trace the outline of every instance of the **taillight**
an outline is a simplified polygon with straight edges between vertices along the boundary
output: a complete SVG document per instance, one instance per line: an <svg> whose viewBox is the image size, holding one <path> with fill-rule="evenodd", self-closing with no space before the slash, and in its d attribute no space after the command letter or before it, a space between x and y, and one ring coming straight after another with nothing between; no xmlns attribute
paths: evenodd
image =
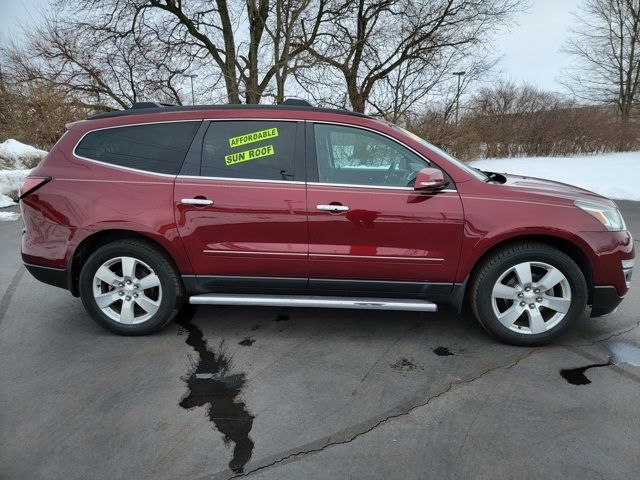
<svg viewBox="0 0 640 480"><path fill-rule="evenodd" d="M50 181L52 177L42 177L29 176L25 180L21 186L19 192L19 198L21 199L29 195L37 190Z"/></svg>

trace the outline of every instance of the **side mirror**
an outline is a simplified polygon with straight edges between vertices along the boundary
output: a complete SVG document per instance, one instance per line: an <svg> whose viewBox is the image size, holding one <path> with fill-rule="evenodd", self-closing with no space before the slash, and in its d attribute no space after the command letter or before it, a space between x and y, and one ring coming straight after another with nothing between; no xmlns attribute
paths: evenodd
<svg viewBox="0 0 640 480"><path fill-rule="evenodd" d="M438 190L444 188L449 183L445 181L442 171L438 169L426 167L417 172L415 183L414 190Z"/></svg>

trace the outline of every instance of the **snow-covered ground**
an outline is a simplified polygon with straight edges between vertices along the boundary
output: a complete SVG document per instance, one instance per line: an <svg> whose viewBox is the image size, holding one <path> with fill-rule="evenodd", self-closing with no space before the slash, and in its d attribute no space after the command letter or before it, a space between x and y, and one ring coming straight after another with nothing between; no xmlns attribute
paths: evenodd
<svg viewBox="0 0 640 480"><path fill-rule="evenodd" d="M471 162L470 165L483 170L549 179L577 186L614 199L619 199L640 201L640 152L625 152L608 154L566 157L533 157L498 159L488 159Z"/></svg>

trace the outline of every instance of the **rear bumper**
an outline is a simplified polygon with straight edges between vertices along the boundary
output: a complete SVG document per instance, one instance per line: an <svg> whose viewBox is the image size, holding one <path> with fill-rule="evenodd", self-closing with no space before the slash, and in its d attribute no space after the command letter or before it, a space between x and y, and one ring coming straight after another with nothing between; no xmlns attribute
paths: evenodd
<svg viewBox="0 0 640 480"><path fill-rule="evenodd" d="M59 268L47 267L25 263L24 265L31 275L41 282L64 289L69 290L71 285L70 276L68 270Z"/></svg>
<svg viewBox="0 0 640 480"><path fill-rule="evenodd" d="M592 300L591 317L600 317L614 312L617 308L624 298L619 296L615 287L613 286L595 286L592 295Z"/></svg>

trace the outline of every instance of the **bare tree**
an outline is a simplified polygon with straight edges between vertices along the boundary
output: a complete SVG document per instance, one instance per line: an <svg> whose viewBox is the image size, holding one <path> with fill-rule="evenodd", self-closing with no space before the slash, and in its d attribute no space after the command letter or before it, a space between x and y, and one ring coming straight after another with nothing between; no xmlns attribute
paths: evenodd
<svg viewBox="0 0 640 480"><path fill-rule="evenodd" d="M81 9L96 12L88 22L92 27L106 35L124 37L138 37L152 31L157 42L173 49L174 55L190 58L196 57L203 60L203 69L221 74L228 103L259 103L265 93L272 95L278 100L283 99L286 80L290 72L290 66L296 57L306 50L315 39L313 33L324 17L325 0L91 0L81 0L74 2L59 0L66 4L80 5ZM294 43L290 40L303 21L311 27L311 33L307 41ZM274 78L276 85L276 94L271 94Z"/></svg>
<svg viewBox="0 0 640 480"><path fill-rule="evenodd" d="M613 106L581 105L559 94L542 90L530 85L518 85L507 82L500 82L489 88L483 88L473 95L466 105L466 114L452 143L457 154L468 157L483 155L491 157L562 155L604 152L618 150L623 135ZM637 148L638 142L627 139L630 148Z"/></svg>
<svg viewBox="0 0 640 480"><path fill-rule="evenodd" d="M13 138L28 144L47 150L57 141L65 130L65 124L88 116L95 110L86 106L61 89L46 85L6 82L0 78L0 140Z"/></svg>
<svg viewBox="0 0 640 480"><path fill-rule="evenodd" d="M299 54L307 51L315 40L319 28L326 13L325 9L327 0L320 0L314 3L310 0L276 0L272 6L271 21L266 23L266 29L273 44L273 65L275 69L274 75L276 90L274 98L276 104L285 101L285 89L289 76L297 71ZM315 15L312 30L304 42L296 43L296 39L301 38L302 28L309 10Z"/></svg>
<svg viewBox="0 0 640 480"><path fill-rule="evenodd" d="M127 108L138 100L153 99L182 103L178 85L183 81L182 74L191 66L192 60L183 58L175 63L170 47L156 43L150 33L137 36L104 36L87 26L79 24L70 19L61 20L56 16L50 16L39 26L24 31L22 43L15 41L3 46L2 51L9 75L14 82L23 82L48 87L60 92L74 92L76 102L82 102L99 110L112 106Z"/></svg>
<svg viewBox="0 0 640 480"><path fill-rule="evenodd" d="M339 75L346 90L349 103L355 111L363 113L379 83L390 81L389 88L394 88L405 80L415 80L419 72L426 70L431 72L425 83L427 87L450 66L453 59L468 55L485 42L492 30L503 22L523 4L520 0L432 0L420 2L409 0L332 0L327 7L327 17L319 32L313 32L317 39L309 45L308 53L318 62L310 64L316 70L310 77L307 72L299 76L303 85L316 82L318 75L327 78ZM302 40L308 40L310 30L304 29L305 35ZM317 72L318 66L323 67L323 71ZM407 98L415 98L415 92Z"/></svg>
<svg viewBox="0 0 640 480"><path fill-rule="evenodd" d="M639 102L640 74L640 0L585 0L580 11L576 16L579 27L573 32L573 37L565 49L576 57L577 66L569 71L565 84L579 99L614 105L622 119L626 122Z"/></svg>
<svg viewBox="0 0 640 480"><path fill-rule="evenodd" d="M404 123L417 111L424 111L431 105L437 104L442 115L442 120L447 123L455 112L456 98L485 77L498 61L487 54L480 53L464 58L457 49L441 52L448 56L426 65L420 60L411 59L400 66L375 86L368 102L372 109L372 113L383 117L392 123ZM452 76L452 70L465 70L465 75L461 78L460 92L457 91L457 77Z"/></svg>
<svg viewBox="0 0 640 480"><path fill-rule="evenodd" d="M199 74L195 89L200 100L256 103L270 97L279 104L290 91L319 99L321 103L363 111L367 108L394 121L399 121L414 109L434 99L451 103L451 70L463 68L468 72L462 88L484 73L490 64L479 47L485 46L493 29L521 6L523 0L354 0L52 0L57 14L40 27L25 34L28 41L4 48L15 81L33 82L73 93L75 100L94 107L127 107L140 100L159 100L180 104L189 85L185 78L188 74Z"/></svg>

